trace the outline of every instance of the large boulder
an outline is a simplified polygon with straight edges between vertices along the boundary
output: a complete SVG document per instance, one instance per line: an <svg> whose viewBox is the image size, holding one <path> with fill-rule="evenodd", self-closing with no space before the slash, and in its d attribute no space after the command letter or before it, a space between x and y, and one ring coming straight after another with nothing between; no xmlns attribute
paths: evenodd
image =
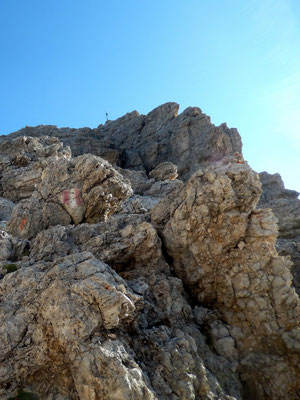
<svg viewBox="0 0 300 400"><path fill-rule="evenodd" d="M71 223L76 224L83 222L94 222L105 220L112 214L120 208L121 202L132 194L129 182L124 180L120 174L106 161L96 156L90 155L84 155L70 160L63 158L49 163L42 173L40 182L36 185L36 189L30 198L22 201L14 208L11 219L8 225L8 231L15 236L26 238L32 238L40 231L54 225L67 225Z"/></svg>
<svg viewBox="0 0 300 400"><path fill-rule="evenodd" d="M300 301L291 285L290 261L277 255L275 245L277 234L276 220L270 209L256 209L261 191L260 178L246 164L230 163L224 165L218 163L210 168L196 172L177 194L173 193L162 200L152 211L152 220L159 230L168 255L172 258L175 272L183 280L198 302L211 306L218 310L229 327L230 338L225 339L236 347L243 380L247 381L247 391L250 399L296 399L300 388L300 328Z"/></svg>
<svg viewBox="0 0 300 400"><path fill-rule="evenodd" d="M139 297L130 290L125 281L103 263L93 258L90 253L82 253L64 258L53 264L42 262L7 275L1 282L1 295L5 297L5 303L1 303L0 352L1 365L0 372L1 383L0 390L0 397L4 398L7 393L26 384L34 388L34 392L45 398L53 398L60 393L62 399L78 398L85 400L100 398L111 399L155 399L146 384L147 379L119 340L109 333L131 322L135 317L136 307Z"/></svg>
<svg viewBox="0 0 300 400"><path fill-rule="evenodd" d="M154 179L157 180L172 180L176 179L178 175L177 170L177 166L174 164L170 162L163 162L165 163L161 163L149 173L149 177Z"/></svg>
<svg viewBox="0 0 300 400"><path fill-rule="evenodd" d="M241 400L241 388L234 363L220 355L216 355L207 344L197 325L193 321L193 315L180 279L169 275L168 268L165 262L165 273L156 267L158 260L150 255L135 260L139 273L128 275L129 280L124 280L108 266L86 251L60 258L56 258L54 262L38 261L9 274L0 282L0 295L5 299L0 308L1 325L0 330L0 355L2 362L0 370L0 397L9 397L19 386L46 399L62 400L119 399L150 399L175 400L195 398L229 400ZM119 241L124 240L123 250L117 246L117 240L109 239L117 257L123 254L124 266L126 251L130 254L132 250L128 244L135 241L134 231L124 228L129 232L120 232ZM63 227L53 227L43 233L51 231L52 237L58 234L63 241ZM138 242L142 245L150 238L146 236ZM88 225L83 236L90 235ZM109 240L105 246L108 255Z"/></svg>
<svg viewBox="0 0 300 400"><path fill-rule="evenodd" d="M108 264L118 271L134 270L147 267L151 270L154 265L157 272L159 261L162 257L160 246L160 241L153 226L138 215L116 215L105 222L101 222L96 224L81 224L77 226L55 226L41 232L32 240L30 256L36 260L55 260L59 255L79 252L90 251L94 256Z"/></svg>
<svg viewBox="0 0 300 400"><path fill-rule="evenodd" d="M64 148L62 143L56 137L45 137L35 138L22 136L12 140L7 140L0 144L0 181L1 195L6 198L15 202L30 197L35 189L35 185L39 183L43 169L46 167L48 162L55 161L59 159L70 159L71 155L69 147Z"/></svg>

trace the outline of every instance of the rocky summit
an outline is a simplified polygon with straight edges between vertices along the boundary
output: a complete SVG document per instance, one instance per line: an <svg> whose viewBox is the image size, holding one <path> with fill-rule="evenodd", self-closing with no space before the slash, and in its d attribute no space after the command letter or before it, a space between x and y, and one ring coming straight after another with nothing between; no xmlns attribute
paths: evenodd
<svg viewBox="0 0 300 400"><path fill-rule="evenodd" d="M188 108L178 115L178 103L166 103L144 116L135 111L95 129L76 129L45 126L28 127L0 138L0 399L85 400L300 400L300 215L299 192L285 189L279 174L257 173L243 159L241 139L236 129L229 129L224 123L216 128L199 108Z"/></svg>

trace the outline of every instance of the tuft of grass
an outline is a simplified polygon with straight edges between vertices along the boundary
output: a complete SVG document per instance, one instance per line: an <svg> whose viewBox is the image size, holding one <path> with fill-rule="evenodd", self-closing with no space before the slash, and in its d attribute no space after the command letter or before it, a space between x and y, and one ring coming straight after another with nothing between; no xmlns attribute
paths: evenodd
<svg viewBox="0 0 300 400"><path fill-rule="evenodd" d="M17 268L16 264L7 264L2 268L6 269L7 273L11 273L17 271L18 268Z"/></svg>
<svg viewBox="0 0 300 400"><path fill-rule="evenodd" d="M37 396L32 393L26 392L22 389L18 389L18 393L17 396L9 398L8 400L39 400Z"/></svg>

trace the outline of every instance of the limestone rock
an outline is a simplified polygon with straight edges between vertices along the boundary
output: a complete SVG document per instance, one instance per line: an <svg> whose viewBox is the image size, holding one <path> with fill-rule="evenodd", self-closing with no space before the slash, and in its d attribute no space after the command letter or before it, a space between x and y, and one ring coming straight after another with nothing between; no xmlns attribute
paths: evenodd
<svg viewBox="0 0 300 400"><path fill-rule="evenodd" d="M33 238L39 231L47 228L50 226L62 224L66 225L72 222L71 216L65 211L61 205L53 202L44 202L36 191L30 198L20 201L14 209L12 215L11 219L7 225L7 231L11 234L17 237L29 239Z"/></svg>
<svg viewBox="0 0 300 400"><path fill-rule="evenodd" d="M0 231L0 261L8 260L11 258L12 254L12 244L8 234L4 231Z"/></svg>
<svg viewBox="0 0 300 400"><path fill-rule="evenodd" d="M214 355L206 344L204 338L192 322L191 308L184 298L184 291L181 280L170 276L169 266L164 259L160 247L160 241L155 231L142 215L123 215L115 215L107 221L96 224L82 224L78 226L56 226L39 233L33 241L30 254L30 260L58 260L60 254L80 253L88 247L97 258L103 260L115 269L127 282L132 291L143 298L143 305L138 318L137 331L130 334L130 339L121 338L135 355L135 359L149 378L154 398L169 399L192 398L198 396L209 399L240 399L241 387L231 361L219 356ZM234 397L226 396L223 386L229 388L228 390ZM204 365L209 365L210 373Z"/></svg>
<svg viewBox="0 0 300 400"><path fill-rule="evenodd" d="M128 214L137 214L149 212L157 203L161 199L174 190L183 185L182 181L175 179L176 174L174 174L175 169L177 172L176 166L171 163L165 163L169 169L169 177L174 177L173 181L166 178L165 180L157 180L152 177L149 180L145 172L126 169L117 168L118 172L126 179L130 181L134 194L122 204L121 212Z"/></svg>
<svg viewBox="0 0 300 400"><path fill-rule="evenodd" d="M132 194L129 184L123 180L121 175L116 172L108 162L96 156L85 155L69 160L64 158L51 163L43 170L40 183L36 185L36 190L29 199L21 201L14 209L11 220L8 226L8 231L13 235L24 238L32 238L40 231L54 225L67 225L71 223L77 224L84 221L93 222L104 220L119 209L121 202Z"/></svg>
<svg viewBox="0 0 300 400"><path fill-rule="evenodd" d="M296 237L288 239L278 239L276 243L277 250L280 255L290 257L293 263L291 270L293 278L293 285L300 296L300 236L296 236Z"/></svg>
<svg viewBox="0 0 300 400"><path fill-rule="evenodd" d="M151 196L145 196L133 195L127 200L123 202L122 206L121 213L130 214L136 214L145 213L149 212L158 202L160 200L156 198Z"/></svg>
<svg viewBox="0 0 300 400"><path fill-rule="evenodd" d="M4 231L0 231L0 264L5 261L8 263L14 262L27 256L29 246L27 241L20 239L12 237Z"/></svg>
<svg viewBox="0 0 300 400"><path fill-rule="evenodd" d="M167 195L168 193L182 185L182 181L177 179L170 180L168 179L163 181L159 180L158 181L153 178L148 179L148 178L145 172L119 168L117 170L124 178L129 180L134 193L138 195L145 196L150 196L154 197L161 198Z"/></svg>
<svg viewBox="0 0 300 400"><path fill-rule="evenodd" d="M193 175L181 191L162 200L151 212L153 221L160 231L166 250L173 260L176 273L181 278L202 304L213 305L222 315L229 327L228 339L216 342L223 348L223 355L239 354L241 369L247 382L251 382L252 398L295 399L300 388L300 379L299 361L295 353L298 345L298 334L300 318L300 300L291 286L290 262L278 256L275 249L277 231L276 220L270 210L255 210L261 190L258 176L245 164L229 164L225 165L217 164L207 169L199 171ZM277 345L284 350L279 354L273 354ZM286 335L291 338L291 349L286 343ZM272 375L268 372L272 362Z"/></svg>
<svg viewBox="0 0 300 400"><path fill-rule="evenodd" d="M40 182L41 174L48 161L55 161L59 159L70 159L71 155L69 147L63 148L63 144L56 138L42 137L38 138L26 137L22 136L11 141L6 141L0 144L0 181L2 188L2 196L10 200L17 201L30 197L35 189L35 185Z"/></svg>
<svg viewBox="0 0 300 400"><path fill-rule="evenodd" d="M113 339L109 332L129 323L135 318L135 304L140 298L131 292L124 281L105 264L95 259L88 253L81 253L76 255L67 257L54 264L42 262L8 275L1 281L1 298L5 297L5 303L1 303L0 353L1 365L1 386L0 393L1 399L6 394L4 390L6 383L10 391L23 385L24 381L31 385L35 393L40 394L45 398L56 397L58 388L64 399L77 398L89 400L93 398L120 399L154 399L146 384L147 378L118 339Z"/></svg>
<svg viewBox="0 0 300 400"><path fill-rule="evenodd" d="M14 203L4 198L1 198L0 196L0 230L5 230L7 221L10 219L12 212L13 209L15 205Z"/></svg>
<svg viewBox="0 0 300 400"><path fill-rule="evenodd" d="M157 264L162 256L160 246L160 240L157 235L151 224L145 221L142 216L136 215L118 215L111 218L106 222L102 222L97 224L81 224L78 226L57 226L41 232L36 237L32 242L30 255L36 260L54 260L59 255L88 251L94 254L98 259L102 260L114 268L115 270L122 271L148 266L150 269L153 265L157 271Z"/></svg>
<svg viewBox="0 0 300 400"><path fill-rule="evenodd" d="M293 190L285 189L283 182L279 174L274 174L272 175L265 172L260 174L263 190L263 194L260 200L260 206L266 208L266 207L271 208L278 219L279 233L279 238L291 238L300 236L300 200L298 199L299 193Z"/></svg>
<svg viewBox="0 0 300 400"><path fill-rule="evenodd" d="M0 330L1 341L0 356L2 361L0 395L11 393L14 389L24 383L31 391L48 399L89 399L99 397L105 399L177 399L199 396L208 399L232 400L241 398L239 382L228 361L213 354L195 325L184 321L184 315L192 317L190 308L182 296L183 288L180 279L155 273L149 276L146 269L128 284L104 263L97 260L89 253L85 252L58 259L52 263L41 261L6 276L0 284L0 295L5 299L0 310L2 324ZM174 330L162 325L168 318L176 322ZM226 395L220 383L230 386L229 391L237 397ZM210 359L210 372L205 366L205 358ZM127 335L125 329L131 326L131 334ZM48 230L58 230L57 226Z"/></svg>
<svg viewBox="0 0 300 400"><path fill-rule="evenodd" d="M28 127L0 139L0 195L5 197L0 202L0 284L0 398L4 400L16 395L19 387L46 400L251 400L296 400L300 392L300 302L293 287L291 271L297 276L297 265L300 246L298 193L286 190L278 175L256 174L243 159L239 134L225 125L216 128L199 108L188 108L179 115L177 103L167 103L144 115L132 112L114 121L109 121L95 129L75 129L52 126ZM279 254L290 255L296 264L292 267L291 261ZM64 145L72 148L74 159Z"/></svg>
<svg viewBox="0 0 300 400"><path fill-rule="evenodd" d="M154 183L154 179L148 179L147 174L143 171L137 171L128 169L124 169L117 167L116 169L124 178L129 180L133 191L136 194L140 195L144 195L147 190L149 190Z"/></svg>
<svg viewBox="0 0 300 400"><path fill-rule="evenodd" d="M49 228L38 233L35 238L31 239L30 254L30 258L35 262L43 260L46 261L54 261L62 257L72 254L79 253L79 249L76 245L72 240L69 233L72 228L69 224L69 226L56 225Z"/></svg>
<svg viewBox="0 0 300 400"><path fill-rule="evenodd" d="M260 206L263 208L271 208L278 220L278 224L279 230L278 234L277 249L280 255L290 256L293 262L292 272L293 276L293 284L299 295L300 293L300 204L299 193L293 190L285 189L284 184L279 174L269 174L263 171L260 175L260 179L262 183L263 193L260 200Z"/></svg>
<svg viewBox="0 0 300 400"><path fill-rule="evenodd" d="M202 166L221 159L225 156L241 152L242 142L236 129L230 129L224 124L217 127L212 124L209 117L196 107L189 107L178 115L179 104L173 103L166 103L156 108L146 115L142 115L134 111L114 121L109 121L95 129L84 128L80 129L63 128L59 129L55 126L46 126L28 127L4 137L0 137L0 141L21 136L28 136L39 137L45 135L57 137L66 145L70 146L74 156L90 153L104 157L114 151L115 161L123 168L130 168L150 172L159 164L168 161L177 165L180 179L187 179Z"/></svg>
<svg viewBox="0 0 300 400"><path fill-rule="evenodd" d="M161 163L149 173L149 177L151 178L155 178L157 180L172 180L176 179L178 175L177 170L177 166L174 164L170 162L163 162L165 163Z"/></svg>

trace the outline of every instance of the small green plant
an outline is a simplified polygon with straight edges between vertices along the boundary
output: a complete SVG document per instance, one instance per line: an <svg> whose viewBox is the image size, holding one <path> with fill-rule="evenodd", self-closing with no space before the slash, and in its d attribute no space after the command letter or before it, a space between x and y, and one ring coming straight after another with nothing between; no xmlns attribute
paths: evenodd
<svg viewBox="0 0 300 400"><path fill-rule="evenodd" d="M18 393L17 396L9 398L8 400L38 400L38 397L32 393L26 392L22 389L18 389Z"/></svg>
<svg viewBox="0 0 300 400"><path fill-rule="evenodd" d="M6 269L7 273L11 273L17 271L18 268L17 268L16 264L7 264L2 268Z"/></svg>

